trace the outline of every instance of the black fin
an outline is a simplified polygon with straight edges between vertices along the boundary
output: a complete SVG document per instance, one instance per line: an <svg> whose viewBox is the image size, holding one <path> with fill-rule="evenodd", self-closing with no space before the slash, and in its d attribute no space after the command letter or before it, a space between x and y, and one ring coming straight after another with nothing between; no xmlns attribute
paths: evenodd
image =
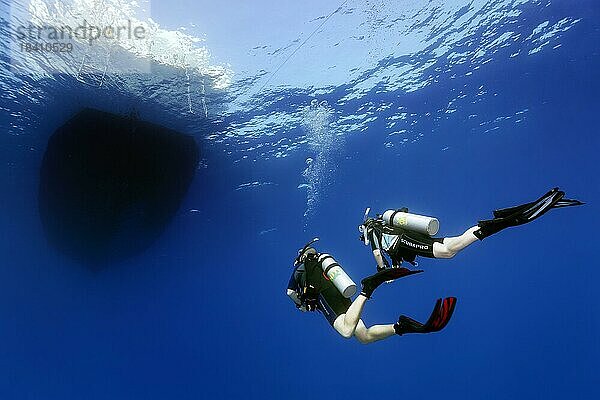
<svg viewBox="0 0 600 400"><path fill-rule="evenodd" d="M551 197L560 192L558 188L554 188L549 191L538 199L532 202L527 203L511 207L495 210L493 212L495 218L506 218L514 214L518 213L520 214L533 207L537 204Z"/></svg>
<svg viewBox="0 0 600 400"><path fill-rule="evenodd" d="M535 202L530 202L532 203L528 203L521 205L515 206L502 209L495 210L494 209L493 214L495 218L505 218L515 213L520 212L532 206Z"/></svg>
<svg viewBox="0 0 600 400"><path fill-rule="evenodd" d="M495 218L490 220L483 220L478 222L479 229L473 233L481 240L508 227L524 224L532 221L538 218L553 208L559 208L584 204L576 200L563 199L565 193L557 188L554 188L535 201L521 205L503 209L495 210L494 213Z"/></svg>
<svg viewBox="0 0 600 400"><path fill-rule="evenodd" d="M554 205L553 208L562 208L571 206L575 206L584 205L585 203L578 200L568 199L562 199Z"/></svg>
<svg viewBox="0 0 600 400"><path fill-rule="evenodd" d="M565 193L555 188L547 193L547 194L536 201L531 206L508 217L513 219L519 223L525 223L534 220L547 212L564 197Z"/></svg>
<svg viewBox="0 0 600 400"><path fill-rule="evenodd" d="M387 281L392 281L400 278L418 273L423 272L423 270L410 270L406 268L401 267L399 268L391 268L385 269L365 278L361 281L362 287L361 294L368 298L370 298L374 290L384 282Z"/></svg>
<svg viewBox="0 0 600 400"><path fill-rule="evenodd" d="M554 188L539 199L533 202L528 203L521 205L506 208L495 210L493 212L495 218L505 218L510 216L515 213L520 213L529 208L535 205L536 203L558 191L558 188ZM572 206L577 206L585 204L585 203L578 200L566 199L562 198L554 204L551 208L560 208Z"/></svg>

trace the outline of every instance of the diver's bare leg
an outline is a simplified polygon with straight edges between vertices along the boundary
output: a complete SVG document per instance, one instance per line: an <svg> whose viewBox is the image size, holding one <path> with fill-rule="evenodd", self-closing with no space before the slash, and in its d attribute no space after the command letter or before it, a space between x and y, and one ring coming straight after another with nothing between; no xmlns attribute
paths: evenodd
<svg viewBox="0 0 600 400"><path fill-rule="evenodd" d="M436 242L433 245L433 254L435 258L452 258L460 251L466 247L479 240L474 234L475 231L479 229L479 226L474 226L466 230L462 235L455 237L448 237L444 238L442 243Z"/></svg>
<svg viewBox="0 0 600 400"><path fill-rule="evenodd" d="M364 305L367 299L368 298L361 294L354 300L348 309L345 314L339 315L335 320L333 326L343 337L348 338L352 337L354 333L361 316Z"/></svg>
<svg viewBox="0 0 600 400"><path fill-rule="evenodd" d="M394 326L393 324L381 325L374 325L367 328L362 320L360 320L355 330L354 336L363 344L367 344L387 338L395 334Z"/></svg>

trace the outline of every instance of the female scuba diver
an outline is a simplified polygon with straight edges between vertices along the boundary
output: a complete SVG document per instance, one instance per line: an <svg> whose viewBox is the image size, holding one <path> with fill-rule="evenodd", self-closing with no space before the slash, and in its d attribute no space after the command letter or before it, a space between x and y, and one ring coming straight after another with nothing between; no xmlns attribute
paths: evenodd
<svg viewBox="0 0 600 400"><path fill-rule="evenodd" d="M405 268L396 268L383 270L362 280L362 290L353 302L350 298L356 293L356 286L331 255L318 252L312 245L319 238L315 238L300 249L294 263L295 267L288 285L287 294L301 311L317 311L323 314L330 324L339 334L345 338L355 337L359 342L366 344L387 338L393 335L402 335L406 333L423 333L436 332L444 328L451 318L457 299L452 297L438 300L428 321L423 324L409 317L402 315L395 324L366 326L361 317L365 303L369 299L376 288L386 281L391 281L406 276L422 272L418 270L411 271Z"/></svg>
<svg viewBox="0 0 600 400"><path fill-rule="evenodd" d="M421 256L431 258L452 258L460 251L478 240L482 240L487 237L509 227L520 225L533 221L551 209L585 204L577 200L564 199L564 192L555 187L535 201L521 205L493 211L494 219L479 221L477 225L466 230L462 235L455 237L437 238L432 236L436 234L439 227L437 219L408 213L408 209L389 210L375 218L368 218L369 209L367 209L363 223L359 225L360 239L366 245L370 245L377 264L377 270L381 271L391 267L396 268L406 261L414 265L416 256ZM386 257L386 255L391 261L391 266Z"/></svg>

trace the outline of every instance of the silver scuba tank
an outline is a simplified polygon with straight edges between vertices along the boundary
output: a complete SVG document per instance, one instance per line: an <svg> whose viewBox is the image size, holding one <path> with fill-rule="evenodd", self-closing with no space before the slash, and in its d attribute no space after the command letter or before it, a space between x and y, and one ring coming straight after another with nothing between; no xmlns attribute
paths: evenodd
<svg viewBox="0 0 600 400"><path fill-rule="evenodd" d="M356 285L331 255L324 253L319 256L318 260L320 263L324 273L327 277L345 298L350 298L355 294L357 289Z"/></svg>
<svg viewBox="0 0 600 400"><path fill-rule="evenodd" d="M384 222L388 225L414 231L432 236L436 235L439 230L439 222L436 218L409 213L396 210L386 210L382 217Z"/></svg>

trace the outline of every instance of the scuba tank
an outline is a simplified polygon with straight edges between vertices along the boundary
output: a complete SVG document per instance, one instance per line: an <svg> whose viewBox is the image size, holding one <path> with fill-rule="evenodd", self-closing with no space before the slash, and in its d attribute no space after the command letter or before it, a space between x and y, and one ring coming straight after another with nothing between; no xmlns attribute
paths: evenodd
<svg viewBox="0 0 600 400"><path fill-rule="evenodd" d="M439 232L439 223L438 219L431 217L414 214L399 210L386 210L382 216L384 223L388 225L433 236Z"/></svg>
<svg viewBox="0 0 600 400"><path fill-rule="evenodd" d="M327 277L344 297L349 298L353 296L356 292L356 285L331 255L324 253L319 255L318 260L324 273Z"/></svg>

